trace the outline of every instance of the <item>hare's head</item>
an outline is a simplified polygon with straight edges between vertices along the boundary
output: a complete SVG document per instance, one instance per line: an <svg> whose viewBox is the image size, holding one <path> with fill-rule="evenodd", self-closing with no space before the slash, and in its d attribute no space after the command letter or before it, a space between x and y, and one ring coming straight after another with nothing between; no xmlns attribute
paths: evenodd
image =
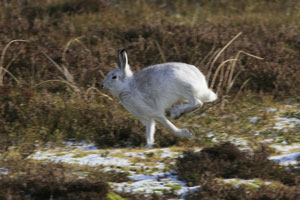
<svg viewBox="0 0 300 200"><path fill-rule="evenodd" d="M115 96L116 96L129 85L127 84L129 77L130 79L133 75L133 74L128 63L128 59L127 54L125 49L124 49L118 52L118 68L113 70L109 72L102 83L102 88L108 90Z"/></svg>

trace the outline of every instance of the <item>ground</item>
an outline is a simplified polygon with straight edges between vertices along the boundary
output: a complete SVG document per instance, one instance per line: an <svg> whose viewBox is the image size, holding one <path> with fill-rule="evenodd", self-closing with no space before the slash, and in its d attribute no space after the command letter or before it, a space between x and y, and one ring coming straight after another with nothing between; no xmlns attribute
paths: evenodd
<svg viewBox="0 0 300 200"><path fill-rule="evenodd" d="M43 146L38 147L36 151L26 159L37 160L41 162L48 162L65 163L71 166L77 166L79 165L92 167L101 166L101 170L105 172L110 171L125 172L129 179L122 182L108 182L113 192L120 193L135 193L145 195L150 195L154 193L163 196L166 192L170 191L175 195L174 199L184 199L187 193L197 190L200 186L188 186L186 182L178 179L178 175L176 169L176 159L181 156L184 151L191 150L199 153L203 147L212 146L224 142L230 142L243 151L250 151L259 144L264 144L268 146L272 149L272 155L268 158L277 162L282 166L295 165L299 162L300 152L300 135L299 137L300 120L299 116L300 110L300 105L296 103L288 103L284 102L273 104L265 100L264 103L256 104L246 108L235 110L235 113L231 113L223 114L221 120L217 121L211 121L209 125L217 128L208 132L206 128L202 124L209 118L217 116L209 116L210 113L201 114L199 117L203 122L196 124L194 120L198 120L197 113L190 114L189 118L183 119L185 126L193 127L194 132L197 128L201 133L199 140L205 140L205 143L201 142L201 145L179 146L173 146L162 148L155 148L149 149L141 147L115 148L99 148L95 144L86 142L65 142L59 147L52 148ZM218 181L235 185L246 185L250 187L260 187L263 185L277 184L272 182L259 179L244 180L239 178L221 179L219 177ZM76 175L81 178L88 176L90 172L81 172ZM10 174L9 170L3 167L0 172L3 174ZM222 132L218 131L220 126L224 126Z"/></svg>

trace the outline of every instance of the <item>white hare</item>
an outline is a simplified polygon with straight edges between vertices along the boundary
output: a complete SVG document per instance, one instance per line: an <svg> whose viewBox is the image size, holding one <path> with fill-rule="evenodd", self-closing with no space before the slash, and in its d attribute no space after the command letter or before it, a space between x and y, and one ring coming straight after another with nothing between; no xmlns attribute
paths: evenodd
<svg viewBox="0 0 300 200"><path fill-rule="evenodd" d="M192 111L203 104L205 102L210 102L217 99L217 95L208 88L205 77L195 66L183 63L175 63L177 62L159 64L148 67L134 74L131 70L129 65L126 51L124 49L118 52L118 68L109 72L102 83L102 87L118 98L123 106L132 114L136 117L146 126L147 140L147 147L152 147L154 143L155 124L155 120L167 127L171 132L178 136L191 138L194 136L186 129L179 129L166 118L166 113L169 112L172 119L176 119L188 112ZM187 104L177 104L183 100L188 100Z"/></svg>

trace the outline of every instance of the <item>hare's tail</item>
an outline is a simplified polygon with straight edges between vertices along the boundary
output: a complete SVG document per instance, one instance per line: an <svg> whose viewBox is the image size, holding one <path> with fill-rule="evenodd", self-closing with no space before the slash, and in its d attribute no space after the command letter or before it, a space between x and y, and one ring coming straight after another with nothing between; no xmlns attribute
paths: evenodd
<svg viewBox="0 0 300 200"><path fill-rule="evenodd" d="M207 89L207 91L203 94L200 96L201 101L204 102L212 102L216 100L217 98L217 94L212 91L211 89Z"/></svg>

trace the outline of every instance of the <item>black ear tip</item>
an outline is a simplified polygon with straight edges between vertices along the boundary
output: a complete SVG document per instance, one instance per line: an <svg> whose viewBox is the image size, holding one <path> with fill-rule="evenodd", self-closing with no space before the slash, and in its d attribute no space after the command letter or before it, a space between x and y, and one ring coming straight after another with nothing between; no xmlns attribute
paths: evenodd
<svg viewBox="0 0 300 200"><path fill-rule="evenodd" d="M126 53L126 49L122 49L118 52L121 54Z"/></svg>

